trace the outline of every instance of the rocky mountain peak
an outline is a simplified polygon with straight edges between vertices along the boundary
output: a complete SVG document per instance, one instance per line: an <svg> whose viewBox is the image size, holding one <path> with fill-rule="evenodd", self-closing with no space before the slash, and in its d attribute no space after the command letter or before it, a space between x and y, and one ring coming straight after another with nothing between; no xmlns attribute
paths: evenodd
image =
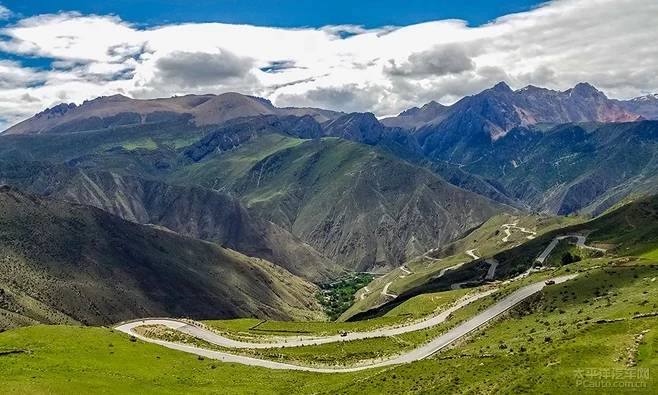
<svg viewBox="0 0 658 395"><path fill-rule="evenodd" d="M586 82L581 82L576 85L571 89L567 91L572 95L575 95L583 98L594 97L607 98L604 93L600 91L590 84Z"/></svg>
<svg viewBox="0 0 658 395"><path fill-rule="evenodd" d="M495 92L502 93L510 93L513 91L510 87L506 82L502 81L492 87L490 90Z"/></svg>
<svg viewBox="0 0 658 395"><path fill-rule="evenodd" d="M62 103L55 106L48 108L41 112L35 115L38 117L49 116L49 117L62 115L78 107L75 103Z"/></svg>
<svg viewBox="0 0 658 395"><path fill-rule="evenodd" d="M343 115L325 124L325 135L344 138L349 140L360 141L369 144L374 144L379 140L384 132L384 127L377 119L374 114L369 113L352 113Z"/></svg>

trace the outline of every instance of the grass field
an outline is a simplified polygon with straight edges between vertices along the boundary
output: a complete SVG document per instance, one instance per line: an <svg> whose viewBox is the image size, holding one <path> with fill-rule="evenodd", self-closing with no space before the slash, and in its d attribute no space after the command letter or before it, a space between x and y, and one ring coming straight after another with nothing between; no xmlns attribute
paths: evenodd
<svg viewBox="0 0 658 395"><path fill-rule="evenodd" d="M647 252L645 252L644 254L640 255L645 258L654 260L658 260L658 248Z"/></svg>
<svg viewBox="0 0 658 395"><path fill-rule="evenodd" d="M348 322L320 322L278 321L251 319L219 320L202 321L204 324L228 337L238 339L248 339L252 341L268 341L267 336L325 336L338 334L343 331L350 332L362 332L386 326L398 325L411 322L439 312L453 304L454 302L473 290L460 290L420 295L407 301L381 317L367 320Z"/></svg>
<svg viewBox="0 0 658 395"><path fill-rule="evenodd" d="M576 279L559 286L549 287L535 298L455 347L426 360L396 367L350 374L317 374L267 370L206 360L139 341L132 342L129 337L109 329L62 326L36 326L0 333L0 369L3 373L3 391L9 393L68 393L85 392L108 393L317 393L321 394L440 393L577 393L595 394L656 393L655 371L658 366L658 317L632 318L658 311L658 287L652 286L654 278L658 276L658 265L648 260L617 259L602 267L583 273ZM642 388L605 390L585 387L581 377L593 374L607 377L610 371L634 377L631 381ZM578 262L581 267L596 267L602 259L597 260ZM233 320L225 325L238 328L253 322ZM362 347L370 352L379 350L380 344L363 343ZM611 377L595 379L607 385L619 384ZM298 354L286 356L302 358L304 351L294 351ZM345 350L341 356L350 359L350 350Z"/></svg>
<svg viewBox="0 0 658 395"><path fill-rule="evenodd" d="M658 287L651 287L651 280L658 275L658 266L651 266L644 260L639 260L630 265L622 264L623 260L599 259L587 259L576 264L554 270L536 274L505 286L497 293L474 303L454 313L449 321L430 329L408 333L390 338L382 338L323 345L273 350L252 350L251 355L272 359L308 364L323 365L338 365L356 363L371 359L385 357L401 353L425 342L452 327L522 286L526 284L570 272L583 271L564 291L559 303L547 304L548 313L556 313L564 319L570 318L565 313L565 306L582 305L578 310L582 319L614 319L649 313L658 312ZM442 294L423 295L407 301L390 312L394 314L411 310L418 312L419 299L432 297L438 299L439 307ZM621 291L627 296L621 301L615 301ZM561 330L565 329L565 324L561 322L557 327ZM554 292L554 288L549 287L549 291ZM379 318L368 321L377 322ZM648 291L642 288L653 288ZM594 295L590 299L587 294ZM632 283L633 287L627 287Z"/></svg>
<svg viewBox="0 0 658 395"><path fill-rule="evenodd" d="M141 342L131 342L128 336L103 328L56 326L36 326L0 333L0 370L3 374L1 392L17 394L46 393L169 393L173 394L188 393L246 394L259 393L313 393L319 388L333 388L349 380L353 375L335 376L273 371L205 360L161 347Z"/></svg>
<svg viewBox="0 0 658 395"><path fill-rule="evenodd" d="M278 151L297 146L305 141L304 140L278 134L263 134L255 137L240 147L239 153L226 152L221 155L214 156L210 159L190 164L179 169L169 176L169 180L174 183L185 184L194 184L216 189L220 188L231 189L234 182L245 175L255 164Z"/></svg>

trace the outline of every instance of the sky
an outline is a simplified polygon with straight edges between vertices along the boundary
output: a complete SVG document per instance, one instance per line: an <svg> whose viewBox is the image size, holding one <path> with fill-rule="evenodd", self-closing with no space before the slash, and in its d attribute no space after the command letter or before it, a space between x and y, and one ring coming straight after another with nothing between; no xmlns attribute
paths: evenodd
<svg viewBox="0 0 658 395"><path fill-rule="evenodd" d="M230 91L265 97L278 106L313 106L345 111L370 111L383 117L432 100L448 104L505 80L513 89L531 85L563 90L583 81L592 83L612 98L627 98L658 92L658 2L654 0L632 0L478 1L344 1L322 2L274 0L267 1L153 0L75 1L0 1L0 129L64 101L77 103L103 95L122 94L138 99L197 93L220 93Z"/></svg>

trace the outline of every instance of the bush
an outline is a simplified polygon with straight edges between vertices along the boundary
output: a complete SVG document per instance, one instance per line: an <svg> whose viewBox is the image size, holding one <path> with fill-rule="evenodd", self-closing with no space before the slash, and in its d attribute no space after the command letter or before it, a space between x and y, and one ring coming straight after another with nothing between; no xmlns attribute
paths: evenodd
<svg viewBox="0 0 658 395"><path fill-rule="evenodd" d="M562 265L566 265L577 262L581 261L581 257L577 255L573 255L569 252L567 252L562 256L561 261Z"/></svg>

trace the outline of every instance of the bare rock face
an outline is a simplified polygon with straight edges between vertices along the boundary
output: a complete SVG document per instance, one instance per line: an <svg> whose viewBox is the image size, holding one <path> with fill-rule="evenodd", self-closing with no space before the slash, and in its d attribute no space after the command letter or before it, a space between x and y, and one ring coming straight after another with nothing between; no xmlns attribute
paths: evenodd
<svg viewBox="0 0 658 395"><path fill-rule="evenodd" d="M277 152L256 163L234 186L234 193L242 198L250 209L280 225L308 243L323 254L346 268L364 270L385 270L400 264L410 258L454 239L499 212L513 209L451 185L430 171L414 166L378 149L349 141L337 139L306 142L295 147Z"/></svg>
<svg viewBox="0 0 658 395"><path fill-rule="evenodd" d="M349 140L361 142L367 144L374 144L380 141L385 132L384 127L376 118L373 113L351 113L337 118L328 122L323 125L323 136L340 137Z"/></svg>
<svg viewBox="0 0 658 395"><path fill-rule="evenodd" d="M381 120L382 124L389 127L398 127L406 129L413 129L430 124L437 124L445 118L449 112L449 106L445 106L433 101L432 101L420 107L414 107L400 113L398 116L394 117L385 118Z"/></svg>

